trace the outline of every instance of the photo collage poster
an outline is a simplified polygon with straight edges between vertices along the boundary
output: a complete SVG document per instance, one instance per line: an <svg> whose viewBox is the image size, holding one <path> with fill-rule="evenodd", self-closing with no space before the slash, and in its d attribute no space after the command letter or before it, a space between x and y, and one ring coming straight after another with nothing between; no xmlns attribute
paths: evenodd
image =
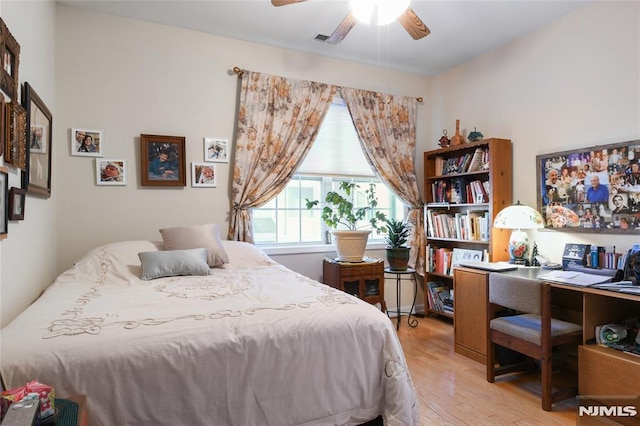
<svg viewBox="0 0 640 426"><path fill-rule="evenodd" d="M538 167L539 209L545 219L545 228L608 230L640 230L640 140L635 142L561 153L538 156Z"/></svg>

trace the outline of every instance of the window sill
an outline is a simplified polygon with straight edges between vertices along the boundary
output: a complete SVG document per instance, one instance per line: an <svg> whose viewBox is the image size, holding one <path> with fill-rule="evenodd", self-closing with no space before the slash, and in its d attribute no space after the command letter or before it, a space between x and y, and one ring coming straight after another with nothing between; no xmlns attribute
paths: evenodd
<svg viewBox="0 0 640 426"><path fill-rule="evenodd" d="M323 253L335 253L336 249L334 244L330 244L305 245L302 244L298 245L277 245L279 246L259 245L259 247L268 255L277 255L300 254ZM377 250L386 249L386 244L381 241L379 242L371 242L367 244L366 249L367 251L372 250Z"/></svg>

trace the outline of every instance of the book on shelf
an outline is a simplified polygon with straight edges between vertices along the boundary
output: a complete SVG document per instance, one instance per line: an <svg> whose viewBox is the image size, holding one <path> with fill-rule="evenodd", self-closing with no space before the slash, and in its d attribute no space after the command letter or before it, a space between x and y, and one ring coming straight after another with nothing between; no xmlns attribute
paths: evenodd
<svg viewBox="0 0 640 426"><path fill-rule="evenodd" d="M482 170L484 167L485 150L481 148L477 148L474 153L470 162L467 169L468 172L474 172Z"/></svg>
<svg viewBox="0 0 640 426"><path fill-rule="evenodd" d="M453 315L453 290L439 282L428 282L428 292L427 297L430 309L439 312L445 312Z"/></svg>

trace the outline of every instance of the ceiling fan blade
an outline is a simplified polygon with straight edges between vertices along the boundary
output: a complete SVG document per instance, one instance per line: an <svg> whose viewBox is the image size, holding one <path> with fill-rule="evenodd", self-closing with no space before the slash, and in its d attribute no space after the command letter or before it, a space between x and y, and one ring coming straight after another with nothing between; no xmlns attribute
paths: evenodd
<svg viewBox="0 0 640 426"><path fill-rule="evenodd" d="M350 12L342 21L326 41L325 43L336 44L343 40L351 29L353 28L357 21L354 15Z"/></svg>
<svg viewBox="0 0 640 426"><path fill-rule="evenodd" d="M411 36L415 40L420 39L430 34L430 30L423 22L415 13L410 7L405 12L398 17L398 20L405 29Z"/></svg>
<svg viewBox="0 0 640 426"><path fill-rule="evenodd" d="M293 4L306 1L307 0L271 0L272 5L277 7L286 5Z"/></svg>

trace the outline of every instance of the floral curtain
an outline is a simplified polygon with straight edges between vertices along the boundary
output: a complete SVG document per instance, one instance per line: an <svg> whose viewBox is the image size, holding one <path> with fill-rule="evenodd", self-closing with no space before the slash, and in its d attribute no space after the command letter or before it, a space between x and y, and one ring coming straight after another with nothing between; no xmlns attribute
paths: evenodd
<svg viewBox="0 0 640 426"><path fill-rule="evenodd" d="M328 84L292 79L249 71L243 71L238 118L232 188L232 209L228 239L249 242L253 242L252 221L250 209L265 204L283 190L307 154L314 140L335 93L336 87Z"/></svg>
<svg viewBox="0 0 640 426"><path fill-rule="evenodd" d="M361 142L366 158L381 180L410 207L407 219L414 227L408 242L411 248L409 264L417 270L420 274L424 274L425 245L423 204L418 187L414 164L416 137L417 102L415 98L387 95L382 96L378 93L352 88L341 88L342 95L348 107Z"/></svg>

